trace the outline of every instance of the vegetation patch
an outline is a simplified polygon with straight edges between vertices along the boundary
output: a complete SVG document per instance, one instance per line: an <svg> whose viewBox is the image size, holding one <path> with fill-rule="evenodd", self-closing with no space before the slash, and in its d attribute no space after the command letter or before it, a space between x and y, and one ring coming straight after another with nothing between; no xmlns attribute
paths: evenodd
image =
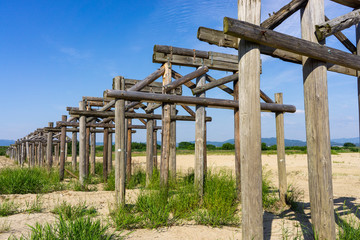
<svg viewBox="0 0 360 240"><path fill-rule="evenodd" d="M12 215L18 213L18 208L19 206L12 201L6 200L1 202L0 203L0 216L2 217Z"/></svg>
<svg viewBox="0 0 360 240"><path fill-rule="evenodd" d="M80 203L76 205L73 205L69 204L65 201L60 204L56 206L55 207L51 212L55 214L61 215L64 219L69 220L74 220L80 217L89 216L93 217L97 215L97 211L94 207L90 207L86 206L85 202Z"/></svg>

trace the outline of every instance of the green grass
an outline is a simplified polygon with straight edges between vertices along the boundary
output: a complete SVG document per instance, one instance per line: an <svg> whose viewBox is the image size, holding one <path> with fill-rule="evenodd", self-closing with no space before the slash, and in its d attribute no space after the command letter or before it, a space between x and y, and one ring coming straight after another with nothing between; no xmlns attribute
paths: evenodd
<svg viewBox="0 0 360 240"><path fill-rule="evenodd" d="M64 219L69 220L74 220L80 217L89 216L93 217L97 215L97 211L94 207L90 207L86 206L85 202L79 203L77 205L73 205L69 204L65 201L60 204L56 206L55 207L51 212L55 214L61 215Z"/></svg>
<svg viewBox="0 0 360 240"><path fill-rule="evenodd" d="M61 214L58 221L53 224L45 223L47 224L42 225L38 223L34 226L31 226L31 233L27 236L23 236L19 239L23 240L27 239L32 240L44 239L61 240L68 240L72 239L83 240L91 240L95 239L104 240L119 239L119 237L114 234L108 233L108 225L103 226L99 220L93 220L88 217L83 218L81 217L74 220L65 219Z"/></svg>
<svg viewBox="0 0 360 240"><path fill-rule="evenodd" d="M33 202L30 202L26 201L25 203L26 207L25 212L30 213L28 214L32 213L35 213L42 212L43 208L42 207L42 203L41 198L38 194Z"/></svg>
<svg viewBox="0 0 360 240"><path fill-rule="evenodd" d="M57 171L53 171L49 173L43 168L5 168L0 170L0 194L10 194L45 193L63 189L62 188L62 184L60 184L59 175Z"/></svg>
<svg viewBox="0 0 360 240"><path fill-rule="evenodd" d="M6 200L2 202L0 202L0 216L2 217L11 215L15 214L19 212L18 209L19 206L12 201Z"/></svg>
<svg viewBox="0 0 360 240"><path fill-rule="evenodd" d="M354 214L356 215L354 216L352 213L351 209L347 209L347 208L344 202L343 208L344 210L345 218L339 217L341 216L337 213L339 221L338 220L338 224L339 230L337 239L340 240L356 239L360 239L360 225L359 220L355 216L359 213L357 208Z"/></svg>

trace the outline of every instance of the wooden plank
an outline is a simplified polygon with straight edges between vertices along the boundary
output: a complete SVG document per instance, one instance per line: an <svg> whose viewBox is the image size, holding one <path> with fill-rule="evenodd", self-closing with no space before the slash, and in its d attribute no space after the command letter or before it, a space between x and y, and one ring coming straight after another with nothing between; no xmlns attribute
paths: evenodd
<svg viewBox="0 0 360 240"><path fill-rule="evenodd" d="M183 76L174 70L172 68L172 78L177 79L179 79L183 77ZM196 87L196 86L193 82L189 81L190 82L185 82L184 85L190 89L192 89Z"/></svg>
<svg viewBox="0 0 360 240"><path fill-rule="evenodd" d="M206 138L205 134L206 128L206 123L205 118L206 114L205 107L201 105L197 105L195 113L196 113L195 130L195 158L194 177L194 181L195 187L198 192L198 194L202 197L204 193L204 166L206 147ZM196 79L197 87L201 87L201 86L205 85L206 77L204 74ZM201 93L196 95L196 97L200 98L205 98L205 93Z"/></svg>
<svg viewBox="0 0 360 240"><path fill-rule="evenodd" d="M61 128L60 145L60 159L59 176L61 182L64 178L64 173L66 157L65 155L66 139L66 126L65 126ZM66 115L62 115L62 121L65 122L67 121L67 117Z"/></svg>
<svg viewBox="0 0 360 240"><path fill-rule="evenodd" d="M160 183L161 187L165 189L166 192L168 188L169 163L170 147L170 132L171 110L171 105L168 103L163 103L162 108L162 143L161 145L162 149L161 154L160 177ZM171 81L171 66L168 62L164 64L165 72L163 76L163 84L164 86L170 83ZM171 95L166 94L165 89L162 95L166 97Z"/></svg>
<svg viewBox="0 0 360 240"><path fill-rule="evenodd" d="M326 66L324 62L319 61L303 56L303 63L304 100L307 143L309 190L312 225L318 239L336 239L334 214L333 199L331 156L329 126L328 96ZM302 12L301 23L302 36L305 42L313 42L314 45L320 46L315 35L315 25L323 21L324 17L324 4L323 0L310 0Z"/></svg>
<svg viewBox="0 0 360 240"><path fill-rule="evenodd" d="M360 71L357 71L357 79L358 97L358 110L359 132L359 141L360 139ZM360 55L360 24L357 24L356 27L355 32L356 30L356 40L357 50L356 54L359 55Z"/></svg>
<svg viewBox="0 0 360 240"><path fill-rule="evenodd" d="M279 190L279 196L280 200L285 207L286 203L287 183L286 171L285 150L284 128L284 114L282 113L277 113L275 114L276 122L276 128L277 150L277 160L278 168ZM275 96L275 101L278 105L283 103L283 97L282 93L276 93Z"/></svg>
<svg viewBox="0 0 360 240"><path fill-rule="evenodd" d="M59 164L59 145L61 144L57 143L54 145L54 158L55 166L58 166Z"/></svg>
<svg viewBox="0 0 360 240"><path fill-rule="evenodd" d="M153 146L154 134L154 120L150 119L149 119L146 124L146 183L147 187L149 185L152 178L154 161L154 150Z"/></svg>
<svg viewBox="0 0 360 240"><path fill-rule="evenodd" d="M77 167L77 134L78 133L74 132L72 134L72 170L75 171L76 171Z"/></svg>
<svg viewBox="0 0 360 240"><path fill-rule="evenodd" d="M123 99L116 99L115 102L115 193L116 203L119 205L125 205L125 190L126 168L126 162L125 135L125 102ZM120 89L124 90L125 86L124 79L123 77L116 77L114 80L114 89L120 90Z"/></svg>
<svg viewBox="0 0 360 240"><path fill-rule="evenodd" d="M192 116L195 117L195 113L192 109L185 105L181 105L182 108L186 111Z"/></svg>
<svg viewBox="0 0 360 240"><path fill-rule="evenodd" d="M163 87L161 82L152 82L140 90L138 91L145 92L160 93L161 95L162 91L162 87ZM133 86L139 82L143 81L141 80L129 79L125 79L125 86L126 90L128 90ZM177 95L182 95L182 90L181 86L174 89L174 90Z"/></svg>
<svg viewBox="0 0 360 240"><path fill-rule="evenodd" d="M156 52L174 55L191 56L191 57L196 56L202 58L207 58L209 57L209 53L207 51L203 51L192 49L180 48L171 46L161 45L154 45L153 51Z"/></svg>
<svg viewBox="0 0 360 240"><path fill-rule="evenodd" d="M229 47L233 48L238 49L238 38L225 34L221 31L216 30L202 27L201 26L198 30L197 36L199 40L207 42L210 44L214 44L218 46L225 47ZM260 48L260 52L263 54L278 58L284 61L300 64L302 63L302 59L301 55L279 49L272 48L267 46L261 45ZM327 63L328 72L329 71L340 73L353 76L356 76L356 71L350 68L348 68L331 63Z"/></svg>
<svg viewBox="0 0 360 240"><path fill-rule="evenodd" d="M96 134L95 132L91 132L90 139L91 137L90 144L91 144L90 149L90 153L91 157L90 162L90 172L94 177L95 173L96 156Z"/></svg>
<svg viewBox="0 0 360 240"><path fill-rule="evenodd" d="M322 61L340 65L341 66L352 68L356 70L360 70L360 56L354 55L316 43L284 34L260 27L250 23L226 17L224 19L224 33L253 42L288 51L305 56Z"/></svg>
<svg viewBox="0 0 360 240"><path fill-rule="evenodd" d="M360 0L330 0L332 1L343 5L346 6L353 8L359 8L360 6Z"/></svg>
<svg viewBox="0 0 360 240"><path fill-rule="evenodd" d="M89 176L90 170L89 172L90 168L90 127L86 126L86 149L85 166L85 175L87 179Z"/></svg>
<svg viewBox="0 0 360 240"><path fill-rule="evenodd" d="M132 124L132 119L127 119L127 126L126 132L127 130L127 140L126 149L127 147L126 156L126 171L127 181L130 181L130 179L132 172L132 163L131 150L132 136L132 132L131 134L132 129L130 128L128 128L128 126Z"/></svg>
<svg viewBox="0 0 360 240"><path fill-rule="evenodd" d="M155 170L156 169L158 169L158 164L157 147L157 130L154 129L157 127L157 123L155 119L153 122L154 122L154 126L153 143L153 154L154 158L153 162Z"/></svg>
<svg viewBox="0 0 360 240"><path fill-rule="evenodd" d="M324 22L315 25L316 33L316 35L318 39L318 41L322 41L323 40L327 37L339 32L352 26L360 22L360 9L358 9L346 14Z"/></svg>
<svg viewBox="0 0 360 240"><path fill-rule="evenodd" d="M109 129L107 128L104 129L103 140L103 179L104 183L106 183L108 174L107 172L108 168L108 156L109 150L108 152L109 136Z"/></svg>
<svg viewBox="0 0 360 240"><path fill-rule="evenodd" d="M131 100L143 100L149 102L161 102L166 103L185 104L191 106L201 105L203 106L215 108L230 109L238 108L240 104L236 101L232 100L219 99L213 98L199 98L187 96L168 95L137 92L132 92L113 90L106 90L104 94L105 94L109 97L113 98ZM296 110L295 106L291 105L268 103L260 103L261 110L265 111L282 112L295 112ZM180 120L179 116L172 117L177 120ZM151 115L152 114L147 114L148 119ZM187 118L191 118L189 115ZM260 91L259 94L260 97Z"/></svg>
<svg viewBox="0 0 360 240"><path fill-rule="evenodd" d="M260 52L258 44L241 39L239 42L239 62L238 66L239 76L239 110L240 122L239 126L240 134L240 142L241 182L242 224L242 240L253 239L263 239L263 219L262 196L262 184L261 143L261 126L260 103ZM240 20L251 22L254 27L260 24L260 10L261 0L245 0L243 1L238 1L238 16Z"/></svg>
<svg viewBox="0 0 360 240"><path fill-rule="evenodd" d="M79 180L81 185L84 185L84 183L86 176L86 172L85 168L86 168L85 164L86 158L86 120L85 116L80 116L79 119ZM79 110L85 110L85 102L81 101L79 103Z"/></svg>

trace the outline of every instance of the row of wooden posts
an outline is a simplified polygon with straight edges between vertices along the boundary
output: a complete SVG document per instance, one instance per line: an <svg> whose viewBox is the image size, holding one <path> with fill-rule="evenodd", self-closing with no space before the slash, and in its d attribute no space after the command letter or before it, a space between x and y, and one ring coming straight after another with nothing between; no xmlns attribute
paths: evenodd
<svg viewBox="0 0 360 240"><path fill-rule="evenodd" d="M238 49L238 55L158 45L154 47L153 62L163 64L159 69L141 81L116 76L113 81L113 88L104 92L103 98L84 97L77 108L71 107L67 108L72 118L63 117L61 121L39 130L18 141L9 150L12 158L23 164L26 146L38 140L41 150L46 143L46 162L50 169L52 165L53 132L61 132L55 141L60 143L60 177L64 175L66 132L73 132L72 141L77 138L75 133L79 131L79 179L82 184L89 173L89 140L90 132L95 133L98 127L103 128L105 144L111 145L109 136L115 128L115 183L116 201L120 204L125 204L125 178L131 174L131 119L138 119L145 124L140 127L147 130L146 166L147 182L151 177L153 167L157 166L156 147L156 127L162 131L161 144L160 173L161 186L167 188L169 176L176 179L176 121L195 121L195 183L200 195L203 194L204 177L207 167L206 144L206 122L213 120L206 116L206 107L230 109L234 112L235 168L237 188L242 201L242 239L263 239L262 179L260 111L270 111L275 113L277 138L280 200L284 201L287 187L286 181L283 116L285 112L296 112L295 106L282 104L282 94L275 94L275 102L260 89L260 80L261 68L260 53L294 63L303 65L304 92L308 154L310 201L312 221L317 235L321 239L335 239L335 228L331 172L331 161L326 70L358 77L360 69L360 57L354 54L356 47L339 31L350 25L358 23L360 19L358 11L340 19L352 17L352 21L337 28L336 21L329 20L325 17L323 0L293 0L260 24L260 0L238 1L239 20L224 17L224 32L201 27L198 31L198 39L219 46ZM301 9L302 40L273 30L287 18ZM351 53L347 53L323 45L323 38L333 33ZM233 100L210 98L206 97L206 90L218 88L233 96ZM195 67L195 71L184 76L173 70L172 65ZM230 72L234 74L217 80L209 75L209 69ZM109 169L112 154L109 147L104 149L104 169ZM344 5L356 8L360 7L359 0L333 0ZM182 96L182 85L191 89L193 96ZM189 115L177 115L176 106L181 106ZM42 164L30 157L29 165ZM155 114L154 111L161 106L162 114ZM76 166L76 158L73 153L73 171ZM233 82L233 90L224 84ZM161 120L161 126L157 127L156 120ZM162 83L154 81L162 76ZM331 30L323 30L327 26L331 26ZM97 111L92 106L101 107ZM143 109L145 113L135 112ZM194 112L189 106L195 106Z"/></svg>

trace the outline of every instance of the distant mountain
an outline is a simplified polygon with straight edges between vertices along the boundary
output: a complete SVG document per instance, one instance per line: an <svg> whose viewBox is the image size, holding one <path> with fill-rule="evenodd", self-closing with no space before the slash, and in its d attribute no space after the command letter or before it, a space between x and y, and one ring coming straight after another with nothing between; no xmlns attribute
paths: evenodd
<svg viewBox="0 0 360 240"><path fill-rule="evenodd" d="M347 142L353 143L358 145L359 143L359 138L357 137L355 138L346 138L332 139L331 141L333 146L334 145L342 145ZM333 144L334 143L336 144Z"/></svg>
<svg viewBox="0 0 360 240"><path fill-rule="evenodd" d="M14 140L10 140L0 139L0 146L8 146L15 143L15 141Z"/></svg>

